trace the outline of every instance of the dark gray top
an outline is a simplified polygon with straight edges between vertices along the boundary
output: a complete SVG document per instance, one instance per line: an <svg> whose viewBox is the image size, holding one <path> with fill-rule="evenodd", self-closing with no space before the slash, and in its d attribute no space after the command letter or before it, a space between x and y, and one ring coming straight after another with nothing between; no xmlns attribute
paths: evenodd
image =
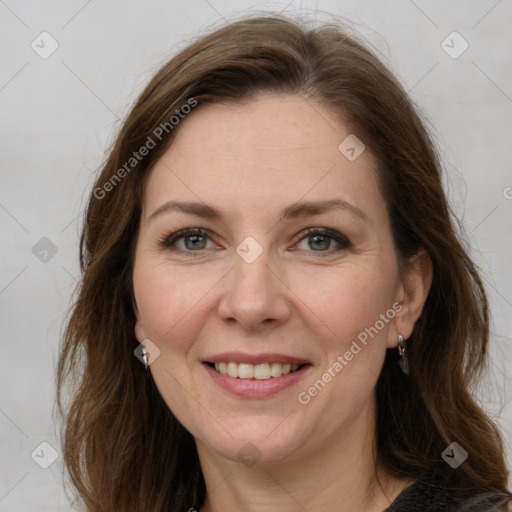
<svg viewBox="0 0 512 512"><path fill-rule="evenodd" d="M479 498L476 496L469 496L465 498L456 498L452 490L445 487L437 480L431 476L423 476L417 480L403 491L384 512L500 512L507 511L507 506L504 502L504 498L496 497Z"/></svg>

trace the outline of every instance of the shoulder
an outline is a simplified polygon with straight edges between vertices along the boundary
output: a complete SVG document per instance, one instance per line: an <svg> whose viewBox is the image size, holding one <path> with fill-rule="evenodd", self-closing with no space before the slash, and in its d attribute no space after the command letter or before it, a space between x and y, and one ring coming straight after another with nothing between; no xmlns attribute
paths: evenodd
<svg viewBox="0 0 512 512"><path fill-rule="evenodd" d="M456 493L456 489L445 487L440 480L431 475L423 475L406 488L393 502L384 512L506 512L508 511L506 498L494 493L486 493L481 495L461 496L460 492Z"/></svg>

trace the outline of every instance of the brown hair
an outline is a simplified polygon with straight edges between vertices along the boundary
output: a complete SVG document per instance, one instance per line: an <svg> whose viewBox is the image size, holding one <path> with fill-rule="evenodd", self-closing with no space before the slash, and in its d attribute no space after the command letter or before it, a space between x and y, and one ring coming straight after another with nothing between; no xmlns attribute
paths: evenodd
<svg viewBox="0 0 512 512"><path fill-rule="evenodd" d="M430 254L435 276L422 314L408 342L410 377L403 375L397 362L397 350L388 350L377 386L377 458L395 476L414 478L426 471L439 476L445 485L468 495L497 492L506 497L507 471L499 430L472 397L471 388L486 366L489 334L488 304L481 279L462 244L442 187L440 164L434 145L413 104L393 75L366 45L335 23L315 27L280 16L272 15L241 19L198 39L165 64L146 86L124 122L91 193L81 238L80 262L83 274L65 333L58 366L57 384L59 412L64 416L63 443L64 460L72 482L88 511L175 511L202 506L206 490L193 437L178 422L161 397L150 375L132 353L138 344L134 334L132 268L145 182L153 165L171 143L178 126L169 129L169 120L192 98L199 104L250 100L258 91L298 94L337 113L372 152L378 162L380 184L388 208L395 245L401 261L405 262L423 248ZM443 461L440 453L455 440L469 453L468 460L455 470ZM157 145L139 162L129 160L162 125L168 128ZM69 400L64 400L65 382L75 383Z"/></svg>

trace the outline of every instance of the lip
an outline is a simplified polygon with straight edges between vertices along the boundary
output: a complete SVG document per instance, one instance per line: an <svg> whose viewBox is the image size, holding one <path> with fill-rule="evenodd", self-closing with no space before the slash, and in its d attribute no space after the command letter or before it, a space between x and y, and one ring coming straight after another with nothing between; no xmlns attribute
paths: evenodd
<svg viewBox="0 0 512 512"><path fill-rule="evenodd" d="M296 364L300 365L308 363L310 362L307 360L283 354L274 353L249 354L238 352L227 352L203 358L203 363L214 362L212 363L231 362L250 364L271 363L290 364Z"/></svg>
<svg viewBox="0 0 512 512"><path fill-rule="evenodd" d="M274 396L280 392L298 382L312 368L311 364L307 364L303 367L294 372L265 380L251 379L243 379L231 377L220 373L210 366L204 361L202 365L215 383L223 389L235 397L244 398L260 399ZM263 360L258 357L258 360L253 364L257 364ZM226 359L220 359L222 360L210 362L219 362L226 361ZM246 359L242 361L238 360L237 362L250 362ZM273 362L280 362L275 359L269 359ZM264 362L270 362L267 358ZM305 364L303 363L292 363L295 364ZM288 360L281 364L286 364Z"/></svg>

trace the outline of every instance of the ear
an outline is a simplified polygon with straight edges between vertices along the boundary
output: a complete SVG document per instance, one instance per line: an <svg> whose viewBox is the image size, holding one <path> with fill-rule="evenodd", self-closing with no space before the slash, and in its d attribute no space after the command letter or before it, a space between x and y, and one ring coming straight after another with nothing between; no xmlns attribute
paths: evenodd
<svg viewBox="0 0 512 512"><path fill-rule="evenodd" d="M407 340L411 336L415 324L422 312L423 308L431 287L433 275L432 262L430 257L426 250L421 249L415 256L411 258L402 272L396 300L402 307L400 311L396 314L394 325L397 332L390 332L390 338L388 341L388 347L392 348L397 346L397 337L399 333Z"/></svg>
<svg viewBox="0 0 512 512"><path fill-rule="evenodd" d="M142 343L142 341L146 339L145 332L140 315L137 305L135 300L133 300L133 308L136 320L134 330L136 339L141 343Z"/></svg>

